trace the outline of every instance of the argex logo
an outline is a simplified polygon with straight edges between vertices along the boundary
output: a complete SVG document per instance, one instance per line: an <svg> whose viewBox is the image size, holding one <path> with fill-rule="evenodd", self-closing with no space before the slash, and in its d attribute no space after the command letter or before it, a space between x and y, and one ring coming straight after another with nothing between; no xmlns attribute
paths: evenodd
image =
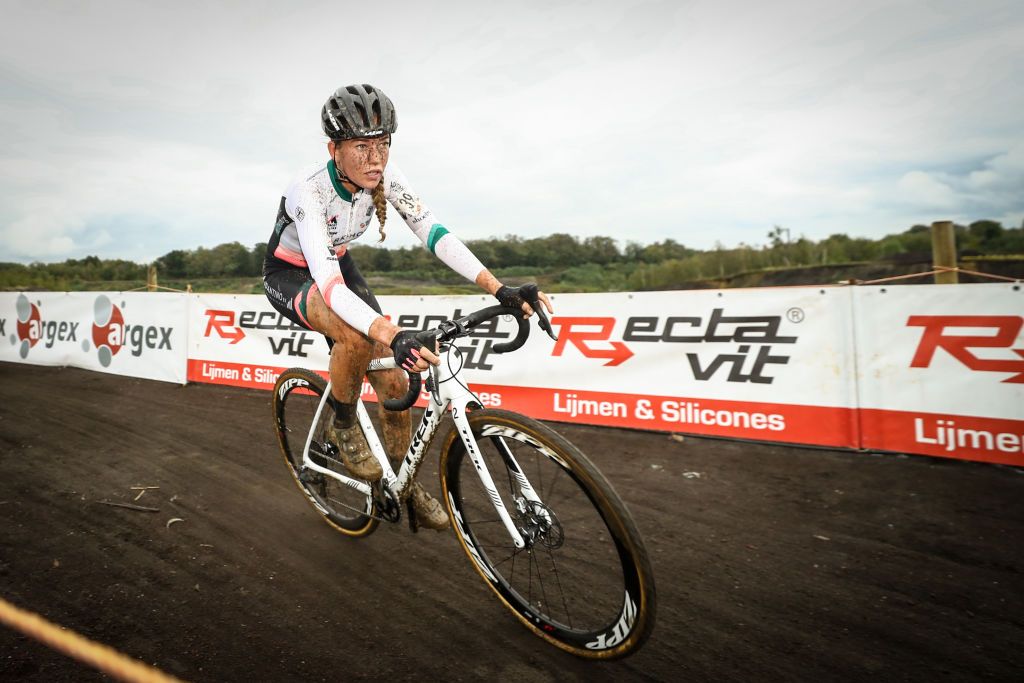
<svg viewBox="0 0 1024 683"><path fill-rule="evenodd" d="M27 358L30 349L43 339L44 329L38 305L31 303L26 295L22 294L18 298L16 302L17 320L15 333L10 336L11 345L19 346L19 354L22 359Z"/></svg>
<svg viewBox="0 0 1024 683"><path fill-rule="evenodd" d="M104 367L109 367L113 358L127 345L132 356L139 357L146 350L172 350L171 336L172 328L166 327L135 325L126 324L122 308L126 307L123 301L118 307L105 295L99 295L94 303L94 323L92 327L92 342L95 347L100 364ZM89 351L88 340L83 340L83 351Z"/></svg>

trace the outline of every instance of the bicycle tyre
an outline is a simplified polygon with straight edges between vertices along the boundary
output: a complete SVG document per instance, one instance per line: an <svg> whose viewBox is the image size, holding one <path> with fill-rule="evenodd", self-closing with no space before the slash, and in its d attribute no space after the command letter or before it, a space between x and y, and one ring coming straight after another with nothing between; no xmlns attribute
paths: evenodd
<svg viewBox="0 0 1024 683"><path fill-rule="evenodd" d="M531 418L504 410L482 409L468 413L470 427L501 497L521 530L529 517L515 507L519 487L514 469L500 451L507 446L543 502L550 529L538 535L532 549L516 550L455 429L450 433L442 449L440 469L442 491L457 538L479 574L500 599L532 632L565 651L590 659L617 659L636 652L652 633L656 614L655 584L648 554L628 510L607 480L577 447L548 427ZM559 599L550 601L543 577L545 570L555 580L548 584ZM516 577L516 558L521 556L528 566ZM529 587L522 585L526 572Z"/></svg>
<svg viewBox="0 0 1024 683"><path fill-rule="evenodd" d="M363 537L373 532L380 522L372 516L374 510L373 499L328 476L310 471L300 478L303 450L319 403L326 390L326 383L319 375L303 368L291 368L280 374L275 384L273 400L273 409L278 440L291 476L306 498L328 525L349 537ZM312 457L318 464L349 475L343 464L336 456L336 449L323 435L329 420L333 419L333 410L326 406L317 424L310 447Z"/></svg>

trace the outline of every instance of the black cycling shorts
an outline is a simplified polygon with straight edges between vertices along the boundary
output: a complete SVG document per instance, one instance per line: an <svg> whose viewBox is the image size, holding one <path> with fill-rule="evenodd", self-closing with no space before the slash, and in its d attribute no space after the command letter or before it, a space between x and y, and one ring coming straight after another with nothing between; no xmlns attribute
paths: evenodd
<svg viewBox="0 0 1024 683"><path fill-rule="evenodd" d="M275 309L296 324L307 329L313 329L308 321L307 308L309 294L316 286L309 270L301 267L269 268L265 266L264 279L264 287L267 298ZM379 314L382 314L382 309L358 269L350 253L346 252L339 260L340 271L346 287Z"/></svg>

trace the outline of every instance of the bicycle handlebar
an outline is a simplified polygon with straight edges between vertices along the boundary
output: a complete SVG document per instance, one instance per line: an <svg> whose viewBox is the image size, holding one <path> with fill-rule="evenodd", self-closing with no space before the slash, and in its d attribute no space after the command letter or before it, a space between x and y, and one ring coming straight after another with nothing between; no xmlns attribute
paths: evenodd
<svg viewBox="0 0 1024 683"><path fill-rule="evenodd" d="M403 411L409 409L416 401L419 395L422 381L419 373L407 372L409 379L409 389L406 395L397 399L383 399L383 405L387 410L396 411Z"/></svg>
<svg viewBox="0 0 1024 683"><path fill-rule="evenodd" d="M468 335L473 328L493 318L503 315L512 315L518 324L517 334L512 340L493 345L492 350L497 353L507 353L521 348L529 338L530 326L521 309L495 305L471 313L460 318L443 322L436 328L418 333L417 337L430 349L435 343L447 343ZM422 382L420 374L415 372L407 372L409 379L409 390L403 397L396 399L384 399L383 404L386 409L394 411L407 410L415 403L419 395ZM556 336L538 298L538 286L531 283L520 288L525 300L529 303L538 317L538 324L552 339L557 340ZM381 361L371 363L370 369L383 369Z"/></svg>

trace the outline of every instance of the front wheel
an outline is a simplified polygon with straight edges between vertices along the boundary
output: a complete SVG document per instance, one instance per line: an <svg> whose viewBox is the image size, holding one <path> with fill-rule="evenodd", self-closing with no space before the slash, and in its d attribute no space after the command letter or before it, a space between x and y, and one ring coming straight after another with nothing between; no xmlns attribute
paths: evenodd
<svg viewBox="0 0 1024 683"><path fill-rule="evenodd" d="M352 477L338 455L337 447L326 438L325 431L334 414L333 408L327 404L314 425L317 409L326 390L326 382L317 374L302 368L291 368L282 373L278 378L274 388L273 409L279 443L290 473L311 504L329 525L346 535L356 537L366 536L376 529L378 522L373 516L373 499L331 477L302 467L306 440L310 440L310 459L318 465Z"/></svg>
<svg viewBox="0 0 1024 683"><path fill-rule="evenodd" d="M578 448L538 421L507 411L484 409L467 414L479 453L491 474L498 493L528 545L520 550L515 546L479 476L462 440L454 429L443 449L440 469L442 490L459 542L483 578L502 601L533 632L562 649L586 658L609 659L630 655L644 643L654 627L656 606L654 580L648 556L631 516L610 484ZM531 486L540 502L528 494Z"/></svg>

